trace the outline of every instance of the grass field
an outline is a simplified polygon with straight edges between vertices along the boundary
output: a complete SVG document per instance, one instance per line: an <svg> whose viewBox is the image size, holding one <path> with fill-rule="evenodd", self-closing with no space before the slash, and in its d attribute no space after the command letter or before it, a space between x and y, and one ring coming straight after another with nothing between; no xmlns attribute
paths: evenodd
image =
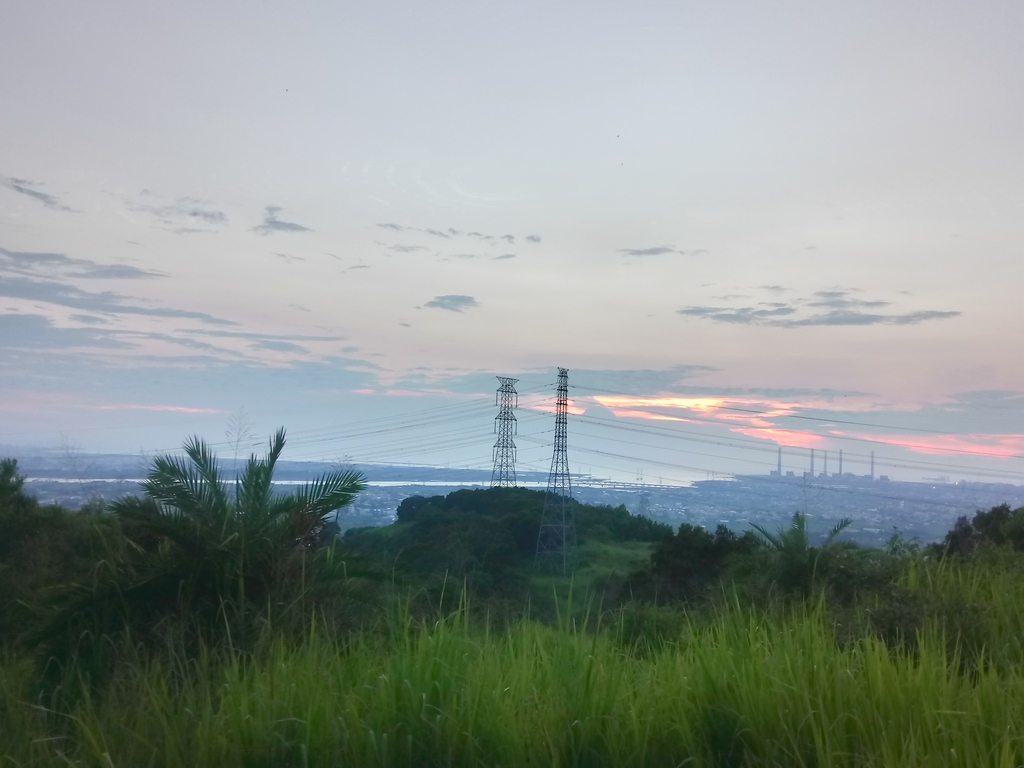
<svg viewBox="0 0 1024 768"><path fill-rule="evenodd" d="M941 595L948 605L967 606L973 634L960 646L940 619L928 619L912 650L894 649L867 632L842 644L823 602L760 614L725 601L711 618L681 619L678 631L653 641L626 641L622 621L599 627L596 617L551 627L526 620L500 630L472 623L465 611L425 624L415 624L398 611L383 631L340 637L311 621L304 640L271 639L255 652L208 651L188 661L180 652L128 656L104 690L63 709L37 693L35 671L30 661L8 656L0 672L0 736L5 766L439 766L545 765L704 766L1016 766L1024 763L1024 586L1015 571L942 566L908 571L905 579L915 592Z"/></svg>

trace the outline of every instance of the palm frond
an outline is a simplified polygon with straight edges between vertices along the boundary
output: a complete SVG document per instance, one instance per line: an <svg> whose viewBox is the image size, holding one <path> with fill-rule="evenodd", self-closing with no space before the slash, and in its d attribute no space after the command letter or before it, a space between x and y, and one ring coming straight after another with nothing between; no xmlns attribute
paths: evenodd
<svg viewBox="0 0 1024 768"><path fill-rule="evenodd" d="M822 545L822 548L828 547L839 534L853 523L853 519L849 517L843 517L836 525L831 528L826 536Z"/></svg>
<svg viewBox="0 0 1024 768"><path fill-rule="evenodd" d="M148 477L142 484L146 496L163 505L185 509L199 508L203 507L201 486L198 475L193 469L191 464L181 457L161 456L154 460Z"/></svg>
<svg viewBox="0 0 1024 768"><path fill-rule="evenodd" d="M304 512L321 518L333 511L347 506L366 486L365 479L360 473L351 471L336 471L326 473L316 480L300 488L294 495Z"/></svg>
<svg viewBox="0 0 1024 768"><path fill-rule="evenodd" d="M272 474L265 462L252 455L249 460L238 484L238 490L236 514L251 523L258 523L258 519L266 515L270 505L272 485Z"/></svg>
<svg viewBox="0 0 1024 768"><path fill-rule="evenodd" d="M276 463L282 452L286 442L286 431L284 427L281 427L270 440L270 449L267 455L266 462L266 466L272 475Z"/></svg>
<svg viewBox="0 0 1024 768"><path fill-rule="evenodd" d="M213 526L221 526L228 509L226 492L219 480L216 485L211 485L208 478L194 462L190 462L181 457L163 456L155 459L149 476L143 485L146 495L166 506L177 508L198 522Z"/></svg>
<svg viewBox="0 0 1024 768"><path fill-rule="evenodd" d="M761 526L757 524L751 524L754 529L760 534L764 542L771 548L777 550L781 550L783 547L783 543L781 538L771 533Z"/></svg>
<svg viewBox="0 0 1024 768"><path fill-rule="evenodd" d="M175 507L164 511L154 500L147 498L125 497L110 504L110 510L120 520L125 531L130 534L132 529L157 540L166 539L182 550L185 556L200 559L208 555L206 527L198 524Z"/></svg>
<svg viewBox="0 0 1024 768"><path fill-rule="evenodd" d="M265 458L261 460L253 453L239 482L237 513L248 520L252 524L261 524L269 514L272 500L273 474L276 463L280 456L286 441L285 429L281 427L269 441L269 449Z"/></svg>
<svg viewBox="0 0 1024 768"><path fill-rule="evenodd" d="M194 467L205 484L204 489L211 504L221 510L226 509L229 503L227 491L220 477L216 457L204 440L194 437L185 442L184 449L185 453L192 461Z"/></svg>
<svg viewBox="0 0 1024 768"><path fill-rule="evenodd" d="M162 515L162 511L156 501L151 498L132 496L126 496L109 503L108 510L123 520L130 520L136 523L147 522L158 519Z"/></svg>

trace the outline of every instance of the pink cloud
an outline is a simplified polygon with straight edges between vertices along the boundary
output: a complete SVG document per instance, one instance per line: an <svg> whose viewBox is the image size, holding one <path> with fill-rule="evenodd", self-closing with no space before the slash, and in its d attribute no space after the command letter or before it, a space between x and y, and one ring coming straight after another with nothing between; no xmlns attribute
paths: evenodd
<svg viewBox="0 0 1024 768"><path fill-rule="evenodd" d="M555 405L553 397L537 394L527 394L519 397L519 409L536 411L546 413L555 413ZM574 399L569 399L568 404L568 413L572 415L584 415L585 409L576 405Z"/></svg>
<svg viewBox="0 0 1024 768"><path fill-rule="evenodd" d="M825 440L822 436L812 433L778 429L767 427L734 427L730 431L759 439L768 440L787 447L810 448L825 448Z"/></svg>
<svg viewBox="0 0 1024 768"><path fill-rule="evenodd" d="M842 437L850 437L900 447L919 453L933 455L943 455L954 453L999 458L1021 458L1024 453L1024 435L1016 434L954 434L927 436L910 436L880 435L832 430L831 434Z"/></svg>
<svg viewBox="0 0 1024 768"><path fill-rule="evenodd" d="M700 423L693 420L675 416L653 413L646 411L633 409L609 408L615 416L621 418L636 418L646 420L678 422L689 423L695 424Z"/></svg>
<svg viewBox="0 0 1024 768"><path fill-rule="evenodd" d="M140 411L192 413L197 414L219 414L225 412L218 409L195 408L166 405L112 404L99 405L85 401L80 396L26 391L18 391L11 394L0 406L0 411L19 413L45 411L52 412L60 410Z"/></svg>
<svg viewBox="0 0 1024 768"><path fill-rule="evenodd" d="M798 405L757 399L727 399L718 397L644 396L594 396L594 400L614 413L618 417L697 423L710 421L718 422L734 431L748 433L743 430L751 430L751 436L766 439L777 439L767 436L769 432L781 433L787 431L779 429L772 419L790 414L797 409ZM689 420L685 415L668 415L663 411L672 411L692 414L694 418ZM797 445L809 440L797 433Z"/></svg>
<svg viewBox="0 0 1024 768"><path fill-rule="evenodd" d="M371 389L357 389L352 391L353 393L363 395L371 395L375 394L375 390Z"/></svg>

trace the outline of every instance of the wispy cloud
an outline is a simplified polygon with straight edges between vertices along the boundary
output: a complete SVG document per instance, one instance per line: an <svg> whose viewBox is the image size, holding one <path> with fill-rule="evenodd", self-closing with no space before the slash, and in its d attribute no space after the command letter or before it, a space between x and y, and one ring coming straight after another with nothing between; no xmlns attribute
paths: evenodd
<svg viewBox="0 0 1024 768"><path fill-rule="evenodd" d="M731 308L695 306L677 310L678 314L709 319L718 322L725 323L755 325L772 325L777 324L776 318L796 313L796 309L792 307L781 307L770 309L759 309L752 307Z"/></svg>
<svg viewBox="0 0 1024 768"><path fill-rule="evenodd" d="M294 334L280 335L250 332L204 329L179 329L178 332L217 338L233 338L255 340L273 340L294 342L299 341L340 341L345 340L346 336L326 335L306 335Z"/></svg>
<svg viewBox="0 0 1024 768"><path fill-rule="evenodd" d="M44 184L26 179L0 176L0 185L38 201L48 208L55 210L72 211L73 209L63 203L55 196L37 189Z"/></svg>
<svg viewBox="0 0 1024 768"><path fill-rule="evenodd" d="M71 284L50 280L34 280L18 277L0 277L0 296L11 298L42 302L95 313L118 315L131 315L172 318L194 319L207 324L231 326L237 323L212 316L206 313L177 309L141 306L128 303L129 298L110 291L96 292L85 291Z"/></svg>
<svg viewBox="0 0 1024 768"><path fill-rule="evenodd" d="M77 314L73 314L69 317L74 321L90 325L104 325L109 323L108 320L100 317L89 315Z"/></svg>
<svg viewBox="0 0 1024 768"><path fill-rule="evenodd" d="M161 227L179 234L200 233L215 233L217 227L225 225L228 220L224 212L216 209L209 201L188 197L181 197L169 202L160 202L160 196L149 190L143 190L140 194L142 201L126 200L125 204L131 210L151 215Z"/></svg>
<svg viewBox="0 0 1024 768"><path fill-rule="evenodd" d="M658 247L636 248L630 248L620 249L619 252L629 256L653 256L671 253L679 253L674 248L659 246Z"/></svg>
<svg viewBox="0 0 1024 768"><path fill-rule="evenodd" d="M426 302L425 307L436 308L456 312L461 312L466 309L480 306L474 297L466 295L443 295L436 297L430 301Z"/></svg>
<svg viewBox="0 0 1024 768"><path fill-rule="evenodd" d="M482 233L478 231L470 231L466 232L450 227L416 227L390 222L381 222L376 226L393 232L408 233L420 233L429 235L433 237L450 240L461 237L468 237L494 245L501 241L510 245L515 245L516 236L512 234L506 234L498 236ZM525 236L525 240L535 244L541 242L541 237L535 234Z"/></svg>
<svg viewBox="0 0 1024 768"><path fill-rule="evenodd" d="M265 339L251 343L253 347L259 349L273 351L299 353L305 353L309 351L305 348L295 343Z"/></svg>
<svg viewBox="0 0 1024 768"><path fill-rule="evenodd" d="M312 231L307 227L296 223L283 220L277 216L283 209L277 206L266 206L265 211L264 220L260 225L253 227L253 231L265 236L278 232L301 232Z"/></svg>
<svg viewBox="0 0 1024 768"><path fill-rule="evenodd" d="M852 297L850 291L841 290L815 291L811 300L806 302L808 306L821 307L833 309L872 308L878 308L889 306L891 302L879 300L865 300Z"/></svg>
<svg viewBox="0 0 1024 768"><path fill-rule="evenodd" d="M836 310L802 319L789 321L782 323L783 327L830 326L847 326L892 325L901 326L916 325L928 321L950 319L958 317L963 313L957 311L945 311L925 310L893 315L885 315L860 312L855 310Z"/></svg>
<svg viewBox="0 0 1024 768"><path fill-rule="evenodd" d="M69 257L61 253L17 252L0 248L0 274L12 274L33 277L85 278L90 279L137 279L163 277L162 273L122 264L100 264L91 260Z"/></svg>
<svg viewBox="0 0 1024 768"><path fill-rule="evenodd" d="M116 334L102 329L57 327L45 316L33 314L0 314L0 349L41 350L67 350L76 348L133 349L132 345L118 338Z"/></svg>
<svg viewBox="0 0 1024 768"><path fill-rule="evenodd" d="M884 313L863 311L892 306L890 301L863 299L853 296L850 290L826 290L816 292L808 298L782 302L763 302L756 306L690 306L677 310L677 314L709 320L720 323L787 328L819 326L867 326L876 325L907 326L935 320L952 319L962 314L958 311L921 310L898 313ZM740 296L721 296L723 301Z"/></svg>
<svg viewBox="0 0 1024 768"><path fill-rule="evenodd" d="M669 246L653 246L655 247L635 248L629 248L619 249L618 252L630 257L648 257L668 254L687 255L689 256L700 255L708 252L704 249L687 250L679 249Z"/></svg>

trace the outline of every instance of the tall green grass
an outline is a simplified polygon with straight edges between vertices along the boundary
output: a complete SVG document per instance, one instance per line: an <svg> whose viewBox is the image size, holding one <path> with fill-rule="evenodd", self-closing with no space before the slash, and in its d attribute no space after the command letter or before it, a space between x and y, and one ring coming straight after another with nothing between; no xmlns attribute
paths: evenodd
<svg viewBox="0 0 1024 768"><path fill-rule="evenodd" d="M986 640L976 652L976 663L965 664L941 619L927 620L912 650L893 649L869 634L841 646L823 601L787 611L755 612L727 602L711 617L683 623L680 632L654 642L627 642L621 624L601 627L570 620L551 628L527 620L499 630L471 623L465 610L432 623L416 624L399 612L385 632L337 638L313 619L302 642L270 638L260 650L245 655L228 649L205 650L192 660L179 653L129 654L103 692L86 693L66 712L35 695L35 671L28 661L7 657L0 670L0 765L63 766L510 766L519 765L598 766L1017 766L1024 763L1024 670L1019 635L1024 588L1013 573L976 574L969 569L932 569L916 575L915 591L943 590L984 607ZM985 663L989 645L1001 663Z"/></svg>

